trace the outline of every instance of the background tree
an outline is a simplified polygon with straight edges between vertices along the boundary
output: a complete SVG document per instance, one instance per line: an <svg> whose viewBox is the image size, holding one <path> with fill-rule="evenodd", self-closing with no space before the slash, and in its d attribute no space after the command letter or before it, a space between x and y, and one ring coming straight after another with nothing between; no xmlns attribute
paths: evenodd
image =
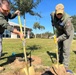
<svg viewBox="0 0 76 75"><path fill-rule="evenodd" d="M41 30L41 31L45 29L44 25L43 27L41 24L39 29ZM42 32L41 34L41 39L42 37Z"/></svg>
<svg viewBox="0 0 76 75"><path fill-rule="evenodd" d="M76 15L75 15L73 16L72 17L72 24L73 22L75 33L76 31Z"/></svg>
<svg viewBox="0 0 76 75"><path fill-rule="evenodd" d="M46 39L47 37L47 39L52 37L54 34L50 32L45 32L43 33L42 34L42 38ZM36 34L37 39L38 38L41 38L41 34Z"/></svg>
<svg viewBox="0 0 76 75"><path fill-rule="evenodd" d="M36 16L42 17L41 16L39 13L33 11L34 7L36 9L38 5L41 1L42 0L9 0L11 4L11 10L12 12L17 10L18 8L21 12L22 17L23 15L24 21L24 27L25 25L24 30L25 31L26 24L25 23L25 14L28 13L31 15ZM24 33L25 35L25 32Z"/></svg>
<svg viewBox="0 0 76 75"><path fill-rule="evenodd" d="M33 30L34 28L36 31L38 31L36 30L40 28L40 24L37 22L35 22L33 26ZM36 37L37 32L35 34L35 39Z"/></svg>

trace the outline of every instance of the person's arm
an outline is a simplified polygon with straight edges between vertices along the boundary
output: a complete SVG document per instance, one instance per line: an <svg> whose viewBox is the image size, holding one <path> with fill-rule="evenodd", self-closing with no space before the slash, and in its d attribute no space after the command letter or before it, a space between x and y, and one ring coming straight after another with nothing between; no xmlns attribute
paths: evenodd
<svg viewBox="0 0 76 75"><path fill-rule="evenodd" d="M12 32L20 36L20 37L22 40L24 36L23 33L22 33L15 28L14 28Z"/></svg>
<svg viewBox="0 0 76 75"><path fill-rule="evenodd" d="M8 16L9 19L13 19L14 18L18 15L20 15L20 11L18 10L13 13L14 14L9 13Z"/></svg>
<svg viewBox="0 0 76 75"><path fill-rule="evenodd" d="M71 18L69 18L66 22L64 27L64 31L65 31L63 35L62 33L62 35L58 37L58 41L62 41L68 39L70 37L71 31L72 29L73 31L73 27L71 22Z"/></svg>
<svg viewBox="0 0 76 75"><path fill-rule="evenodd" d="M12 13L14 14L9 13L8 16L9 19L12 19L16 17L18 15L16 14Z"/></svg>
<svg viewBox="0 0 76 75"><path fill-rule="evenodd" d="M49 15L51 16L51 21L53 27L54 25L53 21L54 23L54 18L55 12L53 12Z"/></svg>
<svg viewBox="0 0 76 75"><path fill-rule="evenodd" d="M3 15L0 15L0 26L1 24L2 28L7 29L12 32L19 35L22 40L23 34L13 27L5 20Z"/></svg>

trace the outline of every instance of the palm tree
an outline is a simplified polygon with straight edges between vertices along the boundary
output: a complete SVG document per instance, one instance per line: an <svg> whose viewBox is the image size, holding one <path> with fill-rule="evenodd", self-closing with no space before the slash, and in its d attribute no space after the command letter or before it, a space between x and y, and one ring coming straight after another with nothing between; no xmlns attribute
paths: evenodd
<svg viewBox="0 0 76 75"><path fill-rule="evenodd" d="M41 31L45 29L45 27L44 26L40 26L40 29ZM41 39L42 37L42 32L41 34Z"/></svg>
<svg viewBox="0 0 76 75"><path fill-rule="evenodd" d="M33 27L35 30L39 29L40 25L38 22L35 22L33 26ZM36 37L36 32L35 34L35 39Z"/></svg>
<svg viewBox="0 0 76 75"><path fill-rule="evenodd" d="M32 10L35 8L37 8L38 4L42 1L40 0L36 0L36 2L33 1L35 0L12 0L14 1L10 0L9 0L11 4L11 9L12 11L16 11L18 8L21 12L21 15L25 16L23 15L27 13L28 13L32 15L36 15L40 17L41 17L40 14L37 13Z"/></svg>
<svg viewBox="0 0 76 75"><path fill-rule="evenodd" d="M18 9L21 11L21 14L23 17L24 18L24 26L25 26L24 28L26 27L25 25L27 24L25 24L25 15L26 13L29 13L30 15L37 16L41 17L41 15L38 13L33 11L34 8L37 8L38 4L41 2L41 0L36 0L35 2L34 0L9 0L11 4L11 11L13 12L13 11L16 11ZM24 33L26 33L24 32ZM25 30L24 30L25 31Z"/></svg>

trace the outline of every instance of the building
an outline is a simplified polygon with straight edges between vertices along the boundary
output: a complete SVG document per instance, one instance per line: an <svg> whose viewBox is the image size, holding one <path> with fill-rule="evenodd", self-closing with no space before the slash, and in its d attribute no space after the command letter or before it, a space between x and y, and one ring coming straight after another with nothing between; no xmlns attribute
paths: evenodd
<svg viewBox="0 0 76 75"><path fill-rule="evenodd" d="M6 38L19 38L19 36L18 35L11 32L6 29L5 30L3 34L3 37ZM26 38L30 38L30 34L32 30L31 28L26 27L26 29L23 25L22 28L23 33L26 33L24 34ZM12 22L9 21L9 24L15 28L20 31L20 27L19 24Z"/></svg>

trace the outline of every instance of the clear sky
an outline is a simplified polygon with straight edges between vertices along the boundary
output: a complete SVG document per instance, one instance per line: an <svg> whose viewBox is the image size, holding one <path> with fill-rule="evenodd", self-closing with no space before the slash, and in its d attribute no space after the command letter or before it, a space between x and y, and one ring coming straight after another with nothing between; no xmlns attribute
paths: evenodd
<svg viewBox="0 0 76 75"><path fill-rule="evenodd" d="M52 28L51 23L50 13L55 10L55 6L59 3L65 4L64 5L65 9L64 7L65 12L72 16L72 15L76 15L76 0L42 0L41 2L36 9L34 9L35 12L39 12L43 18L40 18L36 16L32 16L28 14L26 14L26 26L32 29L35 34L35 29L34 31L33 26L35 22L39 22L40 24L41 25L45 27L45 31L44 29L43 31L37 30L37 33L49 32L53 32ZM15 19L11 20L13 22L18 23L18 21L17 16ZM21 18L22 22L23 26L24 25L24 21L23 18Z"/></svg>

